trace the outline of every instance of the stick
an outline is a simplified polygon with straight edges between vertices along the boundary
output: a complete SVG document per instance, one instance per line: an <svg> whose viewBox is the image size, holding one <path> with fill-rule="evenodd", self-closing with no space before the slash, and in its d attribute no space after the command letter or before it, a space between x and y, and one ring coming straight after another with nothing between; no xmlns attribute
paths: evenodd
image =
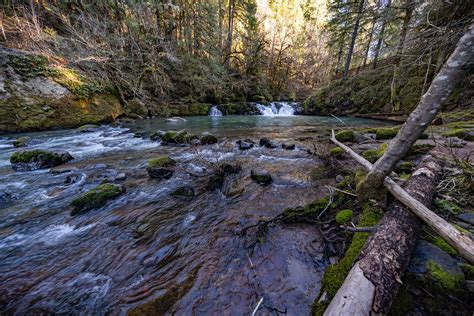
<svg viewBox="0 0 474 316"><path fill-rule="evenodd" d="M449 244L455 248L463 258L467 260L470 264L474 264L474 243L468 235L459 231L451 224L433 212L421 203L412 197L402 188L387 176L384 180L384 185L392 194L394 196L437 233ZM343 149L347 153L364 167L368 171L370 171L373 165L355 152L347 146L336 140L334 130L332 132L331 141ZM416 172L427 172L421 169Z"/></svg>
<svg viewBox="0 0 474 316"><path fill-rule="evenodd" d="M262 303L263 301L263 297L262 297L257 304L255 308L252 313L252 316L256 316L255 315L258 309Z"/></svg>

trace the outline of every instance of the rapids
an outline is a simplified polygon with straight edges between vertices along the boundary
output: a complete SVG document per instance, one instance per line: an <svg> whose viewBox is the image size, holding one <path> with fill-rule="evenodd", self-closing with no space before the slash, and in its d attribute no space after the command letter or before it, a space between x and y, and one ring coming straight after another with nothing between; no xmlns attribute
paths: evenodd
<svg viewBox="0 0 474 316"><path fill-rule="evenodd" d="M341 126L337 120L325 117L309 117L221 116L217 117L191 117L185 122L166 123L164 119L143 120L117 127L103 126L91 133L79 133L75 130L67 130L0 136L0 314L128 314L228 315L250 314L259 300L264 298L258 314L276 314L307 315L319 289L321 277L328 263L318 228L308 224L273 224L263 237L253 233L241 234L244 228L273 217L290 207L302 206L326 194L323 184L334 180L328 179L316 184L309 180L309 170L322 162L305 152L313 140L327 138L329 127ZM69 151L75 159L70 163L52 169L14 173L9 162L10 155L17 150L10 144L17 136L30 136L33 142L27 149L61 149ZM69 204L74 197L98 185L105 180L119 183L126 188L126 193L108 202L106 206L81 215L71 216ZM194 148L165 146L137 136L158 130L187 130L194 133L209 131L220 137L220 144ZM242 168L241 172L226 179L222 190L209 191L201 176L216 162L238 163ZM178 162L179 169L171 179L159 182L148 178L145 168L148 159L161 154L167 154ZM234 144L238 138L251 138L258 142L260 137L267 137L275 141L296 142L297 150L269 149L257 146L247 151L240 151ZM268 170L275 180L270 186L262 187L248 177L252 168ZM191 200L170 196L181 185L191 185L197 193ZM345 124L375 126L385 123L367 120L343 118ZM114 178L120 173L126 173L126 180L117 182Z"/></svg>

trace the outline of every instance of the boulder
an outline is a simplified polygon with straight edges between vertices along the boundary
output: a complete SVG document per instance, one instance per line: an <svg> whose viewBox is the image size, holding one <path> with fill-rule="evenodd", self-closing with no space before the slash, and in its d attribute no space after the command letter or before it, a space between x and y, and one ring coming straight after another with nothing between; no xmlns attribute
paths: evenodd
<svg viewBox="0 0 474 316"><path fill-rule="evenodd" d="M240 150L246 150L250 149L254 147L254 142L252 140L248 139L243 139L245 140L239 140L236 142L238 145Z"/></svg>
<svg viewBox="0 0 474 316"><path fill-rule="evenodd" d="M265 171L251 170L251 179L261 185L267 185L271 184L273 180L271 174Z"/></svg>
<svg viewBox="0 0 474 316"><path fill-rule="evenodd" d="M102 184L74 199L71 203L73 210L71 211L71 215L81 214L93 209L102 207L106 204L108 200L115 198L120 195L124 192L124 188L111 184Z"/></svg>
<svg viewBox="0 0 474 316"><path fill-rule="evenodd" d="M176 162L168 156L162 156L155 158L148 161L147 171L150 177L151 178L161 180L169 179L173 176L174 170L171 168L176 165Z"/></svg>
<svg viewBox="0 0 474 316"><path fill-rule="evenodd" d="M218 142L218 138L214 135L208 132L203 132L200 138L200 143L203 145L209 145L214 144Z"/></svg>
<svg viewBox="0 0 474 316"><path fill-rule="evenodd" d="M474 213L462 213L464 214L459 214L457 217L462 221L463 221L472 225L474 225Z"/></svg>
<svg viewBox="0 0 474 316"><path fill-rule="evenodd" d="M22 147L23 147L27 146L31 139L30 137L19 137L13 142L13 146L17 148Z"/></svg>
<svg viewBox="0 0 474 316"><path fill-rule="evenodd" d="M286 150L294 150L296 146L294 145L296 144L292 144L282 143L282 148Z"/></svg>
<svg viewBox="0 0 474 316"><path fill-rule="evenodd" d="M276 148L277 146L274 142L267 138L261 138L259 142L259 144L261 147L272 148Z"/></svg>
<svg viewBox="0 0 474 316"><path fill-rule="evenodd" d="M150 135L150 140L154 141L158 141L162 139L162 138L165 133L164 131L160 131L160 130L155 132L151 134Z"/></svg>
<svg viewBox="0 0 474 316"><path fill-rule="evenodd" d="M95 132L96 131L99 129L99 126L94 124L87 124L80 126L77 130L78 132L83 133Z"/></svg>
<svg viewBox="0 0 474 316"><path fill-rule="evenodd" d="M16 171L27 171L39 169L50 168L63 164L73 159L73 158L67 151L55 150L57 151L35 150L29 151L20 151L16 152L10 157L10 161L12 165L12 168Z"/></svg>

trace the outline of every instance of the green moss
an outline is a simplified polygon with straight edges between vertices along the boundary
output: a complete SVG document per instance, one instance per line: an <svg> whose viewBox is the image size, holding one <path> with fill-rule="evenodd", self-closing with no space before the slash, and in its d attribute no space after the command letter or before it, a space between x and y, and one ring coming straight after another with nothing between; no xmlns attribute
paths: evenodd
<svg viewBox="0 0 474 316"><path fill-rule="evenodd" d="M179 144L183 144L186 143L189 136L187 132L188 131L181 131L177 133L175 139L174 137L175 142Z"/></svg>
<svg viewBox="0 0 474 316"><path fill-rule="evenodd" d="M47 60L44 56L36 55L19 55L15 56L10 56L8 64L18 73L23 76L27 78L32 78L41 75L46 76L48 72Z"/></svg>
<svg viewBox="0 0 474 316"><path fill-rule="evenodd" d="M168 167L173 166L177 163L174 160L167 156L162 156L148 160L148 166L149 168L162 167Z"/></svg>
<svg viewBox="0 0 474 316"><path fill-rule="evenodd" d="M415 307L414 300L413 302L412 296L409 292L407 286L402 286L397 293L391 308L390 315L395 315L393 316L401 315L399 316L409 315L411 311L413 311Z"/></svg>
<svg viewBox="0 0 474 316"><path fill-rule="evenodd" d="M462 276L453 274L449 272L444 270L436 263L430 260L427 264L428 272L433 279L435 279L438 284L443 288L450 291L457 289L462 284L463 280Z"/></svg>
<svg viewBox="0 0 474 316"><path fill-rule="evenodd" d="M162 137L162 141L165 142L170 143L174 143L175 141L176 135L177 137L178 132L174 131L168 131L164 133Z"/></svg>
<svg viewBox="0 0 474 316"><path fill-rule="evenodd" d="M377 149L367 150L362 152L362 156L369 161L369 162L374 163L384 154L388 146L388 144L384 143Z"/></svg>
<svg viewBox="0 0 474 316"><path fill-rule="evenodd" d="M13 142L14 147L19 148L19 147L23 147L27 146L27 145L30 140L30 138L28 137L20 137Z"/></svg>
<svg viewBox="0 0 474 316"><path fill-rule="evenodd" d="M461 213L462 211L462 209L457 205L453 202L447 200L439 199L435 199L435 206L441 211L447 212L455 215Z"/></svg>
<svg viewBox="0 0 474 316"><path fill-rule="evenodd" d="M468 280L473 280L474 278L474 265L469 264L465 263L462 263L459 265Z"/></svg>
<svg viewBox="0 0 474 316"><path fill-rule="evenodd" d="M353 141L354 137L354 135L353 131L349 130L341 130L343 131L339 131L335 136L338 141L343 142L349 142Z"/></svg>
<svg viewBox="0 0 474 316"><path fill-rule="evenodd" d="M341 225L349 222L353 215L353 211L348 209L344 209L346 210L342 210L337 213L335 218L337 223L337 224Z"/></svg>
<svg viewBox="0 0 474 316"><path fill-rule="evenodd" d="M118 186L111 184L102 184L74 199L71 203L73 210L71 211L71 215L75 215L86 212L92 209L101 207L105 205L107 201L116 197L120 195L123 191Z"/></svg>
<svg viewBox="0 0 474 316"><path fill-rule="evenodd" d="M377 128L376 131L376 139L381 140L389 139L393 138L398 134L399 130L399 128L397 127L395 128Z"/></svg>
<svg viewBox="0 0 474 316"><path fill-rule="evenodd" d="M344 153L343 149L339 147L335 147L330 150L330 155L335 157L338 158L342 157Z"/></svg>
<svg viewBox="0 0 474 316"><path fill-rule="evenodd" d="M170 194L173 196L190 198L194 196L195 194L194 190L192 187L188 186L181 186L179 187Z"/></svg>
<svg viewBox="0 0 474 316"><path fill-rule="evenodd" d="M405 181L409 179L411 176L411 174L402 173L402 175L401 173L399 177L401 180L405 180Z"/></svg>
<svg viewBox="0 0 474 316"><path fill-rule="evenodd" d="M471 132L466 129L462 128L455 128L457 129L453 129L446 131L448 132L443 133L443 136L450 137L457 137L466 140L470 141L474 141L474 132L471 131Z"/></svg>
<svg viewBox="0 0 474 316"><path fill-rule="evenodd" d="M296 221L301 218L311 217L315 217L319 215L321 211L323 211L327 206L329 202L329 197L324 197L317 200L301 208L286 209L281 215L284 221L291 222Z"/></svg>
<svg viewBox="0 0 474 316"><path fill-rule="evenodd" d="M451 255L456 255L458 254L457 250L448 244L445 240L438 236L433 239L432 243L447 253Z"/></svg>
<svg viewBox="0 0 474 316"><path fill-rule="evenodd" d="M406 173L411 173L416 166L415 164L409 161L404 161L397 166L397 170Z"/></svg>
<svg viewBox="0 0 474 316"><path fill-rule="evenodd" d="M40 155L45 156L46 156L45 160L54 160L54 155L50 152L42 150L32 150L28 151L20 151L13 153L11 157L10 156L10 161L12 164L17 163L29 163L35 161Z"/></svg>
<svg viewBox="0 0 474 316"><path fill-rule="evenodd" d="M203 145L214 144L218 142L218 138L215 136L209 133L205 134L203 134L200 139L201 144Z"/></svg>

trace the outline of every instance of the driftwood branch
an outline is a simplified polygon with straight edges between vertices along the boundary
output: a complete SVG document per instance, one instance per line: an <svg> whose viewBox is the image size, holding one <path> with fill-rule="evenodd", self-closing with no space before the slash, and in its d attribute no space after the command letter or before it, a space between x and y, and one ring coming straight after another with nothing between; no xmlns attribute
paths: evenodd
<svg viewBox="0 0 474 316"><path fill-rule="evenodd" d="M384 181L384 185L392 194L395 197L406 206L424 222L428 225L437 233L449 244L455 248L463 258L467 260L469 263L474 264L474 243L468 235L458 230L448 222L439 216L415 199L389 177L385 177ZM373 165L355 152L347 146L336 140L334 131L332 131L331 141L343 149L347 153L364 167L368 171L370 171ZM421 169L416 172L428 172L425 170L421 170Z"/></svg>

